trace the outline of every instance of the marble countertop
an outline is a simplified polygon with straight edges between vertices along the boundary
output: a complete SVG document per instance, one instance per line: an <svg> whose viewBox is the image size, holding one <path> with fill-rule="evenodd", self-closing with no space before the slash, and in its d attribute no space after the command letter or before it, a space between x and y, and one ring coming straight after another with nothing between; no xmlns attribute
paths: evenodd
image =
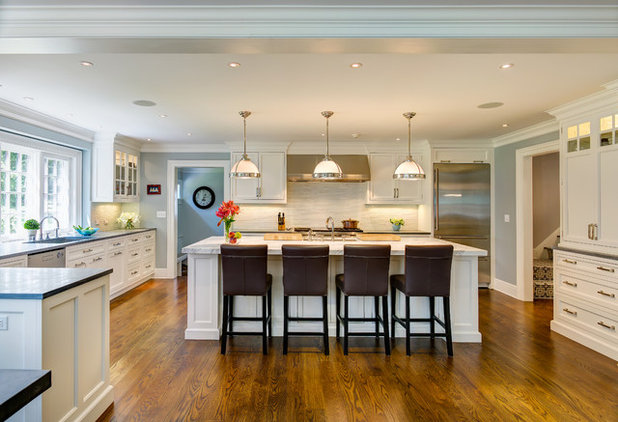
<svg viewBox="0 0 618 422"><path fill-rule="evenodd" d="M20 240L4 242L0 242L0 259L9 258L22 255L38 253L63 248L81 243L107 239L131 234L154 230L153 228L146 228L142 229L122 230L104 231L100 231L92 236L84 237L81 239L64 243L31 243Z"/></svg>
<svg viewBox="0 0 618 422"><path fill-rule="evenodd" d="M6 420L46 390L51 387L51 371L46 370L0 369L0 420Z"/></svg>
<svg viewBox="0 0 618 422"><path fill-rule="evenodd" d="M42 299L53 296L57 294L111 273L113 269L75 268L0 268L0 299Z"/></svg>
<svg viewBox="0 0 618 422"><path fill-rule="evenodd" d="M429 237L406 238L399 241L361 241L357 240L339 241L265 241L262 236L256 236L248 235L243 236L240 243L245 245L258 244L268 244L268 255L280 255L282 244L297 244L318 245L325 244L329 245L330 251L330 255L343 255L343 246L346 244L350 245L387 244L391 244L391 255L405 255L405 245L435 245L452 244L454 247L454 256L487 256L487 251L472 247ZM182 250L183 253L196 254L220 254L220 246L224 241L223 236L216 236L207 238L191 245L185 246Z"/></svg>

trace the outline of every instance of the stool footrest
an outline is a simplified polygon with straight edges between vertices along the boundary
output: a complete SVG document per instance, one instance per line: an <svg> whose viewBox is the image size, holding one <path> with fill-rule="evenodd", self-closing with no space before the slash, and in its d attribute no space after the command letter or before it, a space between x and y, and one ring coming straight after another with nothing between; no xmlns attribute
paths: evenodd
<svg viewBox="0 0 618 422"><path fill-rule="evenodd" d="M287 317L288 321L302 321L317 322L321 322L325 319L317 317Z"/></svg>
<svg viewBox="0 0 618 422"><path fill-rule="evenodd" d="M288 336L323 336L326 334L323 332L294 332L288 331Z"/></svg>
<svg viewBox="0 0 618 422"><path fill-rule="evenodd" d="M371 337L375 337L377 333L373 332L348 332L347 336L356 336ZM384 337L384 332L381 332L377 334L379 335L377 336Z"/></svg>
<svg viewBox="0 0 618 422"><path fill-rule="evenodd" d="M260 317L231 317L233 318L228 318L228 321L260 321L260 322L264 319ZM269 316L265 319L270 319L270 316Z"/></svg>
<svg viewBox="0 0 618 422"><path fill-rule="evenodd" d="M242 332L232 331L234 332L228 331L227 334L228 336L237 335L241 335L239 336L246 335L257 335L262 336L262 332L261 331L255 332Z"/></svg>
<svg viewBox="0 0 618 422"><path fill-rule="evenodd" d="M354 318L350 317L346 319L350 322L381 322L384 320L380 317L375 318ZM343 316L337 315L337 318L342 321L345 319Z"/></svg>
<svg viewBox="0 0 618 422"><path fill-rule="evenodd" d="M414 332L416 333L410 333L410 337L445 337L448 335L445 333L433 333L435 334L427 333L418 333Z"/></svg>

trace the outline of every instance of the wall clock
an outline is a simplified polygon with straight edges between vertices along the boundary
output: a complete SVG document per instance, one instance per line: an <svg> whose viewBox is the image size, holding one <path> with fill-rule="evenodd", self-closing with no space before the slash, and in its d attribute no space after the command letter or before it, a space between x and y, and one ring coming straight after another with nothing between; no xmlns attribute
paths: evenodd
<svg viewBox="0 0 618 422"><path fill-rule="evenodd" d="M196 206L201 209L207 209L211 207L215 201L215 194L213 190L209 187L205 186L202 186L197 188L194 192L193 197L193 201Z"/></svg>

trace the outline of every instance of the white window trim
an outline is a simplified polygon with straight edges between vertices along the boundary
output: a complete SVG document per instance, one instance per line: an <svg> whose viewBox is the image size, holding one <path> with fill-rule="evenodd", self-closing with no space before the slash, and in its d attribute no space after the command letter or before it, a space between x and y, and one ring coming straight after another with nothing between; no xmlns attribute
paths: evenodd
<svg viewBox="0 0 618 422"><path fill-rule="evenodd" d="M43 161L45 157L67 160L70 160L69 189L70 193L74 188L75 194L75 200L71 202L70 214L74 220L73 224L81 224L82 218L82 151L68 147L56 145L46 141L37 140L5 132L0 132L0 143L9 144L18 148L28 148L38 151L37 158L39 169L38 179L39 189L39 198L37 198L37 205L42 219L43 217L43 202L41 201L43 188ZM24 236L22 234L18 236L3 236L0 240L13 240Z"/></svg>

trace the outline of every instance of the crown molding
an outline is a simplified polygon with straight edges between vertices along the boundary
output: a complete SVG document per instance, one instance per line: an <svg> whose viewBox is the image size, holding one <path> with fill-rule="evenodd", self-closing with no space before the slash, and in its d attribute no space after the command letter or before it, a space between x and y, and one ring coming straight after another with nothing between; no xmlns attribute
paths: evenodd
<svg viewBox="0 0 618 422"><path fill-rule="evenodd" d="M568 120L583 115L602 111L607 108L618 106L618 79L603 85L604 90L575 100L546 111L560 120Z"/></svg>
<svg viewBox="0 0 618 422"><path fill-rule="evenodd" d="M471 37L490 38L494 37L555 38L618 37L618 5L492 5L264 5L134 6L0 6L0 37L14 38L27 37L172 37L257 38L278 37L311 38L402 37Z"/></svg>
<svg viewBox="0 0 618 422"><path fill-rule="evenodd" d="M0 115L25 123L66 135L70 136L74 138L89 142L93 142L95 136L95 132L42 113L35 111L5 100L0 99Z"/></svg>
<svg viewBox="0 0 618 422"><path fill-rule="evenodd" d="M512 132L492 139L492 143L494 148L500 147L550 133L555 132L559 130L559 123L554 119L546 121Z"/></svg>
<svg viewBox="0 0 618 422"><path fill-rule="evenodd" d="M493 148L493 143L491 139L458 139L454 140L438 140L430 142L432 149L446 149L450 148L465 149L477 149L479 148L484 149L489 148Z"/></svg>
<svg viewBox="0 0 618 422"><path fill-rule="evenodd" d="M229 153L231 150L229 146L225 144L186 144L154 143L148 142L141 144L140 152L157 153Z"/></svg>

